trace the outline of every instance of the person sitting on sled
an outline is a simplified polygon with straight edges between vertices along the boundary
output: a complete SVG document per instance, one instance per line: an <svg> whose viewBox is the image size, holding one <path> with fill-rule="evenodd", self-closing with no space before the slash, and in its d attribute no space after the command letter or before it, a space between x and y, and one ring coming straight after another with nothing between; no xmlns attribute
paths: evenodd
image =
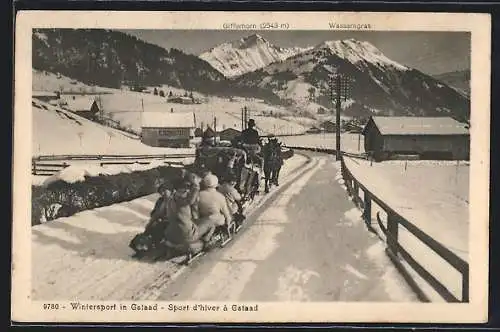
<svg viewBox="0 0 500 332"><path fill-rule="evenodd" d="M160 195L159 199L157 200L153 209L150 214L150 220L146 226L144 232L139 234L133 239L129 245L132 248L137 252L146 252L157 247L157 244L162 241L166 227L167 227L168 221L167 215L169 200L171 197L173 192L172 184L168 181L159 186L158 191Z"/></svg>
<svg viewBox="0 0 500 332"><path fill-rule="evenodd" d="M198 225L194 222L197 215L196 208L200 189L199 178L193 174L189 173L177 183L175 192L168 207L168 216L169 222L165 232L165 239L176 246L188 247L186 249L193 254L200 252L203 248L204 244L201 240L209 240L213 232L214 228L207 224Z"/></svg>
<svg viewBox="0 0 500 332"><path fill-rule="evenodd" d="M218 184L218 179L214 174L209 174L202 179L202 189L199 194L198 210L200 218L199 221L199 225L203 225L208 224L204 227L209 227L208 225L217 226L229 225L232 221L232 215L227 205L226 198L217 190Z"/></svg>
<svg viewBox="0 0 500 332"><path fill-rule="evenodd" d="M242 198L240 194L235 187L237 183L236 178L232 173L228 172L223 178L220 185L217 189L220 193L224 195L230 212L233 216L237 213L241 213L242 208L241 203Z"/></svg>

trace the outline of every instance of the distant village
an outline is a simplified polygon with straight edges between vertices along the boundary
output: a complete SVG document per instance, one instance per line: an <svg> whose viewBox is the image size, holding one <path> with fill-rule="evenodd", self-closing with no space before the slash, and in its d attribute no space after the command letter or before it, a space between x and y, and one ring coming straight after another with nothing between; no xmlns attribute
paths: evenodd
<svg viewBox="0 0 500 332"><path fill-rule="evenodd" d="M341 119L340 128L342 133L351 133L364 136L364 150L378 160L390 159L392 155L416 156L420 158L443 159L451 160L460 159L469 159L470 136L468 126L448 117L385 117L374 116L367 118L361 118ZM113 99L121 96L110 94L105 96L98 94L90 95L67 94L33 91L33 97L73 112L90 120L134 134L146 145L157 147L165 147L186 148L192 146L206 129L214 131L219 142L230 142L241 133L241 129L229 127L218 130L216 123L197 123L194 114L189 112L175 113L174 108L163 104L156 105L157 109L153 112L143 112L141 131L137 133L129 128L123 128L119 122L105 115L103 109L112 110L114 104L119 104ZM201 103L201 100L194 98L193 94L186 92L182 95L176 95L170 92L166 95L164 91L156 88L150 93L166 98L168 103L191 104ZM336 122L328 119L311 126L306 131L295 135L309 135L335 133L337 129ZM139 111L132 105L130 110L119 111Z"/></svg>

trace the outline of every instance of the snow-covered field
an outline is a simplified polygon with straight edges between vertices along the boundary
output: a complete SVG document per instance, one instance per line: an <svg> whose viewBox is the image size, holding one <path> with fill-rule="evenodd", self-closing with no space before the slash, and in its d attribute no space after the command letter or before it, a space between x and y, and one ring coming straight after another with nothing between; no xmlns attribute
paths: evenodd
<svg viewBox="0 0 500 332"><path fill-rule="evenodd" d="M91 103L87 101L95 99L103 110L104 114L120 123L122 127L129 128L140 133L142 118L141 112L185 112L195 114L197 127L203 122L204 126L213 124L215 116L217 120L217 130L222 130L229 127L241 130L241 109L246 106L249 110L249 116L256 119L258 128L265 134L275 131L276 134L287 134L303 132L311 126L301 121L293 121L293 112L285 108L267 104L259 99L235 97L231 99L204 95L193 91L194 98L203 102L200 104L184 104L168 102L166 98L153 94L154 87L149 87L143 92L137 92L124 89L116 89L97 87L91 87L85 84L69 78L51 73L45 73L33 70L33 90L42 91L63 91L64 93L61 98L68 102L69 106L77 99L84 99L90 107ZM175 96L180 96L192 92L169 86L164 85L156 88L163 91L167 97L170 92ZM276 114L289 115L288 119L280 119L273 117L262 117L262 113L271 113ZM74 96L70 93L88 92L90 95ZM97 95L91 95L96 92L104 92L107 94Z"/></svg>
<svg viewBox="0 0 500 332"><path fill-rule="evenodd" d="M124 155L145 154L190 154L194 153L194 149L157 148L148 146L120 131L92 122L73 113L45 103L36 101L36 106L32 106L33 125L32 146L32 155L66 155L89 154L120 154Z"/></svg>
<svg viewBox="0 0 500 332"><path fill-rule="evenodd" d="M203 123L204 128L209 125L213 128L214 118L216 118L217 124L217 130L221 130L229 128L241 129L241 109L246 106L249 110L249 117L254 118L259 128L266 133L276 130L277 134L284 133L299 132L303 132L309 128L298 123L277 118L259 116L263 112L272 112L283 113L287 110L275 106L271 106L254 99L242 100L237 99L233 101L217 97L205 97L206 102L201 104L182 104L169 102L164 98L151 94L128 91L123 91L117 90L115 93L101 96L101 101L105 113L115 120L120 122L125 127L129 127L134 130L140 132L142 121L142 109L145 112L159 112L192 113L198 127Z"/></svg>
<svg viewBox="0 0 500 332"><path fill-rule="evenodd" d="M312 147L328 149L335 149L336 145L336 133L322 133L320 134L310 134L295 136L280 137L280 140L289 146L304 147ZM364 153L364 139L363 135L348 133L341 133L341 147L342 151L353 153Z"/></svg>
<svg viewBox="0 0 500 332"><path fill-rule="evenodd" d="M48 91L52 92L57 91L62 91L66 93L80 93L87 92L85 93L107 92L110 90L102 87L91 86L70 78L63 75L35 70L33 68L32 73L32 89L35 91Z"/></svg>
<svg viewBox="0 0 500 332"><path fill-rule="evenodd" d="M371 163L365 160L349 158L345 158L347 167L358 180L380 199L417 227L449 249L464 260L468 262L469 244L469 163L462 161L390 161L378 163ZM435 254L404 228L400 227L399 239L402 244L423 266L427 268L457 296L461 297L461 278L459 273L441 258ZM376 211L381 209L375 206L372 217L375 218ZM381 217L385 220L386 215L381 212Z"/></svg>
<svg viewBox="0 0 500 332"><path fill-rule="evenodd" d="M62 218L43 224L32 227L32 298L40 300L155 300L158 291L179 268L171 262L159 262L152 264L131 259L132 250L128 246L131 238L143 230L158 194L154 194L142 198L109 206L81 212L70 217ZM287 160L282 170L283 184L287 176L303 164L307 159L299 154Z"/></svg>

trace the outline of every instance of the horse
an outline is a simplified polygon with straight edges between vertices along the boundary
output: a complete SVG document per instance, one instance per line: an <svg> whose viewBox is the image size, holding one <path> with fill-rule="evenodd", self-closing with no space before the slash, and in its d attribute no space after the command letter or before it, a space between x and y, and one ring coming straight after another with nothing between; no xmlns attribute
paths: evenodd
<svg viewBox="0 0 500 332"><path fill-rule="evenodd" d="M264 163L265 189L265 193L269 193L269 185L274 185L279 186L279 182L278 180L280 171L283 164L283 157L281 151L281 144L276 138L272 138L265 144L263 149Z"/></svg>

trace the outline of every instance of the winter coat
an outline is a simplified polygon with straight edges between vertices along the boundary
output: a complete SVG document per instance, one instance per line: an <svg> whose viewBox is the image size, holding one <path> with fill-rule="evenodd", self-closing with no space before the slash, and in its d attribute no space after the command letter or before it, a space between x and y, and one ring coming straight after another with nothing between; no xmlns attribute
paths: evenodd
<svg viewBox="0 0 500 332"><path fill-rule="evenodd" d="M213 221L218 225L222 225L225 223L229 223L232 219L232 215L228 207L225 196L223 195L214 188L209 188L202 190L199 194L199 199L198 208L200 219L201 220L209 219Z"/></svg>
<svg viewBox="0 0 500 332"><path fill-rule="evenodd" d="M197 229L193 219L193 211L192 207L196 204L199 192L199 186L194 183L191 189L181 189L177 190L169 201L169 204L167 209L169 224L165 232L168 239L176 243L189 242L197 240Z"/></svg>
<svg viewBox="0 0 500 332"><path fill-rule="evenodd" d="M260 138L257 130L253 128L246 128L241 134L241 140L243 144L258 145L262 144L261 143Z"/></svg>
<svg viewBox="0 0 500 332"><path fill-rule="evenodd" d="M167 212L168 198L161 196L156 202L154 207L152 211L151 210L150 219L153 220L160 220L158 219L165 220L167 217Z"/></svg>
<svg viewBox="0 0 500 332"><path fill-rule="evenodd" d="M234 215L237 211L238 213L238 201L241 201L241 196L237 190L229 183L224 183L218 187L218 191L222 194L224 195L225 199L231 214Z"/></svg>

